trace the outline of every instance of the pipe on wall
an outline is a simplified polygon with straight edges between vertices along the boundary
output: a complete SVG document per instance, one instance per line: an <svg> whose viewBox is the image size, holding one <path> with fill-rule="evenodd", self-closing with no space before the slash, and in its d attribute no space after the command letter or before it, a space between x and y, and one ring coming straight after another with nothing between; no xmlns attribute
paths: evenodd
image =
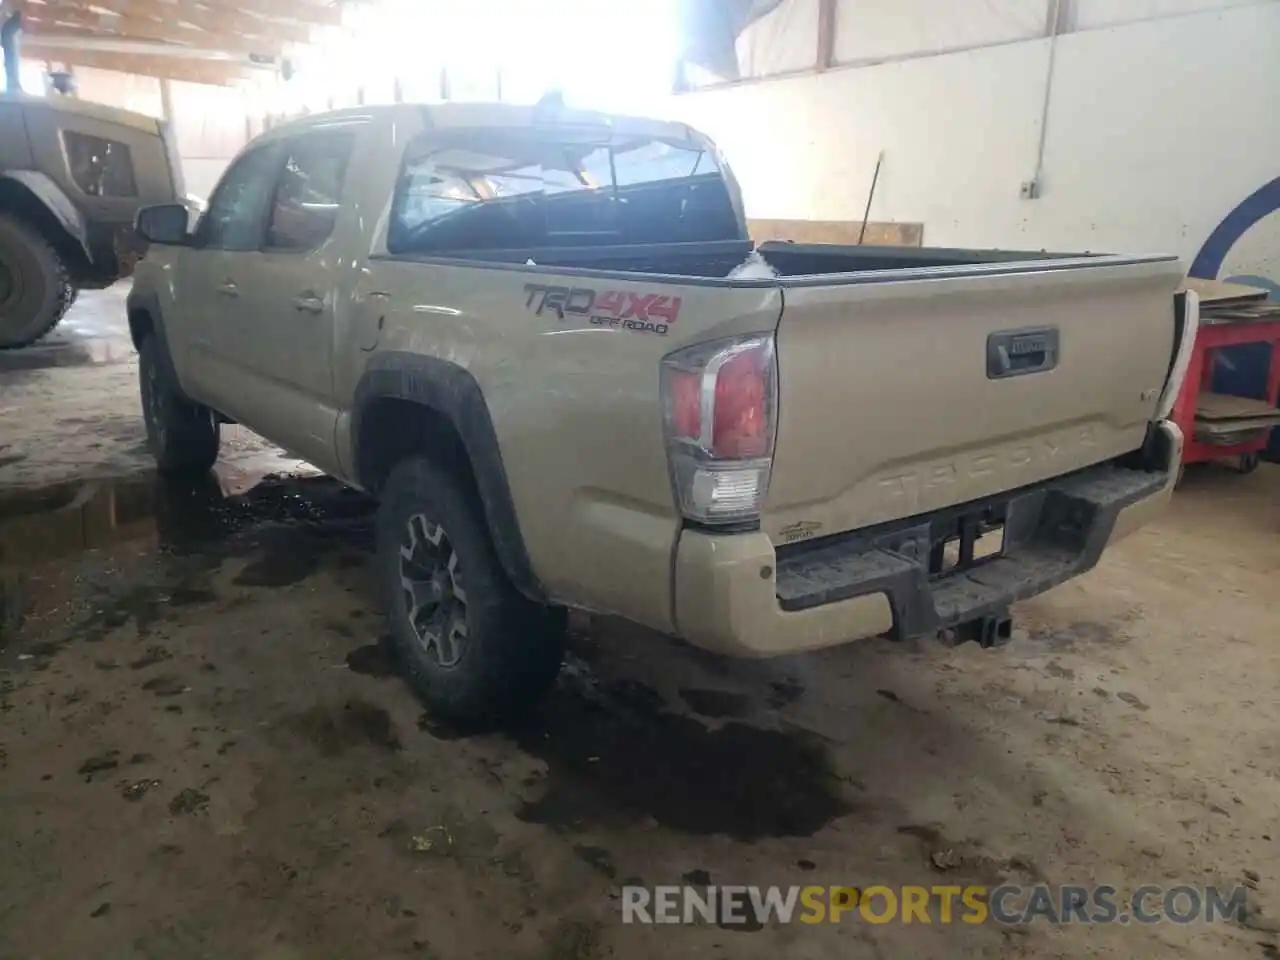
<svg viewBox="0 0 1280 960"><path fill-rule="evenodd" d="M22 15L20 11L15 11L7 16L0 27L0 48L3 52L5 76L6 80L5 88L8 93L21 93L20 70L20 40L22 25Z"/></svg>
<svg viewBox="0 0 1280 960"><path fill-rule="evenodd" d="M1056 51L1059 38L1063 31L1063 17L1066 11L1066 3L1062 0L1050 0L1047 29L1049 45L1044 91L1041 108L1037 149L1032 179L1032 183L1039 185L1042 178L1047 137L1047 128L1056 62Z"/></svg>

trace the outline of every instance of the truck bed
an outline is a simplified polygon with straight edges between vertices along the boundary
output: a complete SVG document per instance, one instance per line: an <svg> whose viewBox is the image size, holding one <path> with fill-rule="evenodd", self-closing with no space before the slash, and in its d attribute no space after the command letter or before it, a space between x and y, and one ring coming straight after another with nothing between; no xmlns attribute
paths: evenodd
<svg viewBox="0 0 1280 960"><path fill-rule="evenodd" d="M566 278L644 281L689 300L697 287L730 290L771 288L781 294L773 326L778 368L777 433L760 527L781 544L799 534L820 538L922 514L1037 484L1127 455L1142 446L1177 346L1174 294L1183 274L1176 257L829 245L733 240L681 244L477 252L442 261L455 266ZM728 277L754 249L775 269L777 276ZM699 310L704 317L717 316L719 298L702 293ZM698 336L698 327L677 326L678 337Z"/></svg>
<svg viewBox="0 0 1280 960"><path fill-rule="evenodd" d="M829 282L834 275L848 275L848 282L868 282L877 279L867 274L898 271L892 279L909 279L918 276L974 272L1010 272L1166 259L1162 257L1131 258L1087 253L857 245L806 244L772 241L757 245L747 239L707 242L581 247L487 249L456 251L446 258L428 254L400 253L393 258L489 267L506 266L524 269L552 269L560 275L583 271L714 281L738 285L777 283L769 278L731 278L727 275L754 251L760 254L787 285L806 282Z"/></svg>

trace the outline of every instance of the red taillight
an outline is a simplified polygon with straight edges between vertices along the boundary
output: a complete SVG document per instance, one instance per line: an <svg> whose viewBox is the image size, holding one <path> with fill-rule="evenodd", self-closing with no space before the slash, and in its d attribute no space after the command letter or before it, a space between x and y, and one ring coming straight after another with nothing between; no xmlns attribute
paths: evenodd
<svg viewBox="0 0 1280 960"><path fill-rule="evenodd" d="M675 370L671 375L669 382L672 424L677 435L686 438L695 439L701 436L701 398L702 376L701 371Z"/></svg>
<svg viewBox="0 0 1280 960"><path fill-rule="evenodd" d="M718 371L715 387L714 424L710 453L719 458L744 458L765 456L768 451L768 422L767 393L769 354L762 349L738 354L725 362Z"/></svg>
<svg viewBox="0 0 1280 960"><path fill-rule="evenodd" d="M699 345L682 350L663 359L662 378L666 434L675 487L682 511L687 517L707 523L740 521L758 515L769 477L774 436L776 373L773 337L755 336L738 340Z"/></svg>

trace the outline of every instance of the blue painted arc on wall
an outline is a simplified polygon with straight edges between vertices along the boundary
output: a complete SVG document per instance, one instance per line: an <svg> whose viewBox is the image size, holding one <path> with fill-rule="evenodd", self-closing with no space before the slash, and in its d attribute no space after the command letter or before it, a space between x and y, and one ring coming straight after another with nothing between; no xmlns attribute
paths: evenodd
<svg viewBox="0 0 1280 960"><path fill-rule="evenodd" d="M1277 177L1251 194L1233 208L1211 233L1198 252L1188 272L1192 276L1205 279L1216 279L1229 253L1245 234L1262 220L1280 208L1280 177ZM1254 276L1239 276L1230 279L1269 289L1273 299L1280 299L1280 285L1274 279Z"/></svg>

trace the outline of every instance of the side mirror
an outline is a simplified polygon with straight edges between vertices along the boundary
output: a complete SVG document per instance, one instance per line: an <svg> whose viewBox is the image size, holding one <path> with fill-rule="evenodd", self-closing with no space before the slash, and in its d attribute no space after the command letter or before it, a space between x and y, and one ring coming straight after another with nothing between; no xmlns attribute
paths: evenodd
<svg viewBox="0 0 1280 960"><path fill-rule="evenodd" d="M188 208L183 204L174 203L144 207L138 212L135 224L135 231L141 238L149 243L175 245L187 245L190 241L188 230Z"/></svg>

